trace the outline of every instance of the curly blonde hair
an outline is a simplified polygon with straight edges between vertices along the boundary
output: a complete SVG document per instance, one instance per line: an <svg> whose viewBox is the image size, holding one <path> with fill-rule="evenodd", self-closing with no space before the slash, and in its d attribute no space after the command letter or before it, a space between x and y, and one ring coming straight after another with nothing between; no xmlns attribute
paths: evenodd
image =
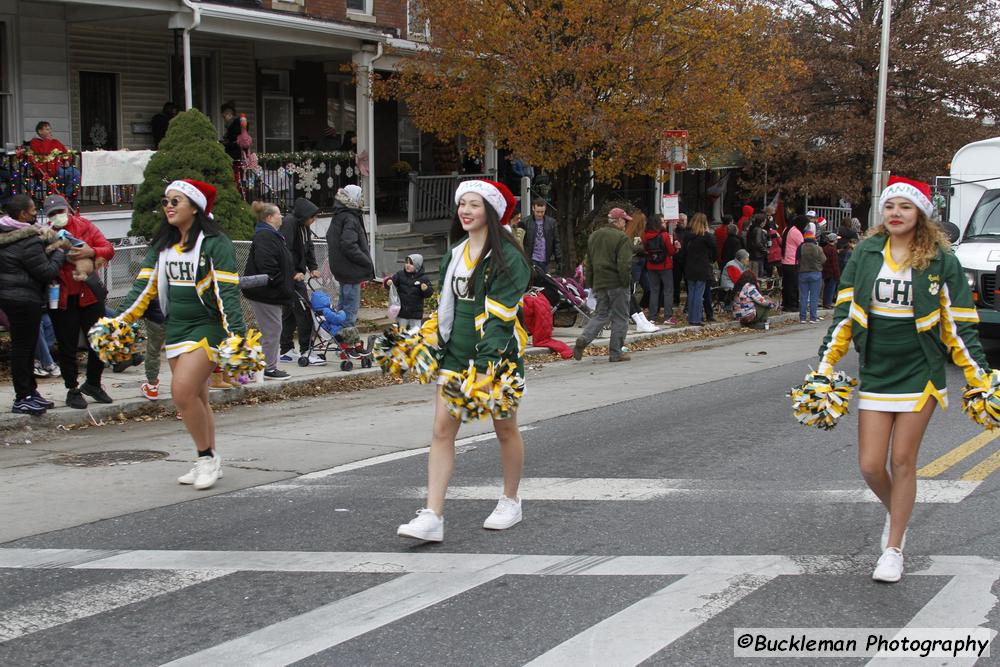
<svg viewBox="0 0 1000 667"><path fill-rule="evenodd" d="M926 269L935 257L939 249L943 251L949 251L952 246L941 228L935 224L921 211L917 209L917 223L914 236L909 245L909 255L902 266L920 270ZM884 222L869 230L866 238L877 236L888 236L889 232Z"/></svg>

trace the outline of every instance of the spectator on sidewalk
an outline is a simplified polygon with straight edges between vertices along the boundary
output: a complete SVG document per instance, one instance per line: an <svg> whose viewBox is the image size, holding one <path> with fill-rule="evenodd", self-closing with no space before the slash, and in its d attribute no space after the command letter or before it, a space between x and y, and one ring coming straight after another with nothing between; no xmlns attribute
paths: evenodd
<svg viewBox="0 0 1000 667"><path fill-rule="evenodd" d="M67 390L66 404L75 409L86 409L88 404L85 395L100 403L112 403L112 399L101 386L104 364L93 349L88 348L85 382L79 386L77 355L80 333L85 337L89 330L105 313L105 291L94 273L86 283L74 279L73 261L79 258L110 261L114 255L114 249L97 227L87 219L70 213L68 204L64 198L54 195L45 199L45 212L54 227L60 228L83 243L71 249L58 277L60 287L58 308L50 310L59 350L58 360L64 384Z"/></svg>
<svg viewBox="0 0 1000 667"><path fill-rule="evenodd" d="M771 309L776 307L773 301L762 295L758 288L757 275L751 270L746 270L734 285L734 291L736 295L734 305L734 317L744 326L748 326L757 329L768 329L768 320Z"/></svg>
<svg viewBox="0 0 1000 667"><path fill-rule="evenodd" d="M745 244L739 233L738 226L734 223L728 224L728 235L725 240L722 249L720 267L723 267L735 258L738 251L745 249Z"/></svg>
<svg viewBox="0 0 1000 667"><path fill-rule="evenodd" d="M160 309L157 300L153 299L150 303L144 315L146 334L146 349L144 359L144 370L146 377L146 382L141 385L140 390L143 396L149 400L159 400L159 374L161 366L161 356L164 346L166 332L164 315Z"/></svg>
<svg viewBox="0 0 1000 667"><path fill-rule="evenodd" d="M36 378L47 377L56 377L60 376L60 370L52 355L52 349L55 344L55 335L50 316L47 312L43 312L40 327L39 335L35 350L34 363L34 374Z"/></svg>
<svg viewBox="0 0 1000 667"><path fill-rule="evenodd" d="M767 252L767 261L766 270L762 277L772 277L781 264L783 250L782 237L778 230L777 222L771 217L765 224L769 244Z"/></svg>
<svg viewBox="0 0 1000 667"><path fill-rule="evenodd" d="M824 236L824 242L821 246L826 258L822 269L823 289L823 296L822 300L823 308L833 308L835 302L841 273L836 244L839 238L836 234L830 233Z"/></svg>
<svg viewBox="0 0 1000 667"><path fill-rule="evenodd" d="M348 185L338 190L335 197L336 201L327 235L330 268L340 285L338 309L344 311L348 318L344 326L351 327L356 326L361 294L361 282L374 279L374 268L367 235L362 218L363 194L362 189L356 185Z"/></svg>
<svg viewBox="0 0 1000 667"><path fill-rule="evenodd" d="M633 261L632 266L632 281L630 287L629 312L631 318L636 324L637 332L654 332L659 329L649 321L643 311L643 307L648 307L650 296L650 284L646 269L646 255L643 243L643 237L646 227L646 215L640 211L636 211L626 225L624 232L632 244ZM637 297L641 286L642 292L641 297Z"/></svg>
<svg viewBox="0 0 1000 667"><path fill-rule="evenodd" d="M726 311L732 310L732 302L737 294L735 291L735 284L750 267L749 254L747 250L741 249L736 252L735 257L724 266L720 274L720 287L723 291L722 300Z"/></svg>
<svg viewBox="0 0 1000 667"><path fill-rule="evenodd" d="M597 301L596 312L575 342L573 353L575 359L580 360L586 348L610 321L611 329L609 348L609 362L627 362L632 358L624 349L628 327L629 315L628 299L631 282L632 242L624 233L625 223L631 219L622 208L613 208L608 213L607 224L594 231L588 239L586 272L588 285L593 291Z"/></svg>
<svg viewBox="0 0 1000 667"><path fill-rule="evenodd" d="M750 219L746 234L746 248L749 254L751 267L756 275L763 276L767 275L766 269L768 260L768 233L764 227L765 217L761 214L754 214Z"/></svg>
<svg viewBox="0 0 1000 667"><path fill-rule="evenodd" d="M799 293L799 314L801 323L811 322L816 323L821 320L817 312L818 304L821 293L822 269L826 259L825 255L816 242L815 234L811 231L805 231L804 239L799 249L798 268Z"/></svg>
<svg viewBox="0 0 1000 667"><path fill-rule="evenodd" d="M803 231L810 220L804 215L799 214L794 217L791 224L786 228L783 238L783 252L781 262L782 294L782 307L785 312L794 312L799 310L799 289L798 250L803 240Z"/></svg>
<svg viewBox="0 0 1000 667"><path fill-rule="evenodd" d="M695 326L704 326L705 292L709 290L714 278L713 268L717 255L715 240L710 231L705 213L697 213L692 217L690 235L686 245L685 279L688 285L687 303L689 323Z"/></svg>
<svg viewBox="0 0 1000 667"><path fill-rule="evenodd" d="M679 308L681 304L681 284L683 280L686 286L685 275L685 268L686 254L685 245L690 233L688 225L688 218L686 214L680 213L673 232L673 237L679 245L678 249L673 258L673 262L674 308Z"/></svg>
<svg viewBox="0 0 1000 667"><path fill-rule="evenodd" d="M282 321L280 341L280 361L293 364L303 357L308 360L308 365L325 365L325 361L310 350L313 327L309 296L306 284L308 277L320 278L311 229L319 209L317 205L305 198L300 197L295 200L292 211L285 216L281 223L280 232L290 253L291 261L293 293L288 300L282 303ZM300 355L294 355L294 337L297 329Z"/></svg>
<svg viewBox="0 0 1000 667"><path fill-rule="evenodd" d="M385 280L385 287L395 286L400 302L400 309L395 323L404 331L420 327L423 321L423 303L425 299L433 294L433 288L423 269L423 256L415 253L406 257L404 261L404 268Z"/></svg>
<svg viewBox="0 0 1000 667"><path fill-rule="evenodd" d="M665 223L660 216L654 216L647 224L643 236L643 243L646 259L646 271L650 286L649 318L657 322L664 322L669 325L677 324L673 314L673 256L676 252L676 245L667 228ZM662 306L665 318L660 318L659 311Z"/></svg>
<svg viewBox="0 0 1000 667"><path fill-rule="evenodd" d="M722 255L725 244L729 234L729 225L734 223L734 219L732 215L727 214L723 215L721 224L715 228L714 232L715 236L717 253L716 258L719 268L726 263L722 261Z"/></svg>
<svg viewBox="0 0 1000 667"><path fill-rule="evenodd" d="M6 216L0 218L0 307L9 320L10 346L10 367L15 396L12 412L39 416L55 405L39 395L33 371L33 357L39 334L42 311L47 299L46 289L57 277L65 261L68 241L56 241L53 231L33 226L36 215L36 207L29 195L21 194L11 198L5 206Z"/></svg>
<svg viewBox="0 0 1000 667"><path fill-rule="evenodd" d="M255 201L252 206L256 219L255 233L244 271L244 276L267 275L267 283L263 286L242 289L243 296L249 301L260 331L262 348L265 356L264 379L283 380L289 377L288 373L278 368L280 342L283 335L282 322L282 307L295 300L294 277L302 278L303 274L294 267L293 258L287 246L285 237L278 231L283 225L280 209L274 204Z"/></svg>
<svg viewBox="0 0 1000 667"><path fill-rule="evenodd" d="M522 245L532 261L532 265L541 269L543 273L549 273L549 262L554 259L558 268L561 264L561 252L558 226L557 222L553 217L546 215L547 203L542 197L536 197L532 202L532 215L522 219L521 224L525 231Z"/></svg>

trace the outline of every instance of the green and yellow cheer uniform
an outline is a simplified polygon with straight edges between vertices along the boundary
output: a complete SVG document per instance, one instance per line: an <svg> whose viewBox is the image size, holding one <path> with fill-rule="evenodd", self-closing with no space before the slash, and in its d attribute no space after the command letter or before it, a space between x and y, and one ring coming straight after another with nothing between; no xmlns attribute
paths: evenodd
<svg viewBox="0 0 1000 667"><path fill-rule="evenodd" d="M967 382L974 383L990 372L975 326L979 320L961 265L952 253L939 249L926 269L918 270L896 265L891 256L889 236L875 235L864 240L856 248L841 277L834 318L821 346L819 371L827 375L846 352L852 339L859 354L860 372L859 409L889 412L918 412L930 397L935 397L942 408L947 408L945 362L949 355L965 374Z"/></svg>
<svg viewBox="0 0 1000 667"><path fill-rule="evenodd" d="M199 348L203 349L212 361L217 360L217 346L232 333L246 333L239 298L239 283L232 242L223 234L208 236L201 234L192 249L186 252L178 244L160 251L151 246L142 263L141 269L126 300L120 317L130 323L141 317L155 297L166 318L165 351L168 359Z"/></svg>
<svg viewBox="0 0 1000 667"><path fill-rule="evenodd" d="M477 274L475 260L469 255L468 238L450 248L442 260L439 278L438 340L442 349L439 382L443 384L448 378L468 369L471 360L478 371L485 372L491 364L496 365L503 361L512 361L517 364L517 373L523 377L523 360L529 337L523 323L523 297L530 283L531 271L523 254L518 247L505 240L503 244L504 256L508 270L507 274L492 271L489 266L489 252L480 260L487 263Z"/></svg>

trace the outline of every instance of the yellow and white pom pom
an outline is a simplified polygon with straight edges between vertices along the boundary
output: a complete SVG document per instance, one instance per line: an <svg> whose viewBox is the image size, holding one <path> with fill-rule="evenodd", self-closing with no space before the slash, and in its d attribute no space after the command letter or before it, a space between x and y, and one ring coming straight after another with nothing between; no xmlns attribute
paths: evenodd
<svg viewBox="0 0 1000 667"><path fill-rule="evenodd" d="M485 372L480 372L475 368L474 363L470 362L469 369L451 377L441 388L450 415L463 423L484 419L490 415L498 419L507 419L514 415L524 391L524 378L517 373L517 365L506 361L496 368L492 366Z"/></svg>
<svg viewBox="0 0 1000 667"><path fill-rule="evenodd" d="M119 318L102 317L88 330L88 340L91 347L105 363L119 363L130 359L134 353L138 340L138 324L130 324Z"/></svg>
<svg viewBox="0 0 1000 667"><path fill-rule="evenodd" d="M835 372L828 375L810 371L801 385L792 389L788 395L791 397L794 415L800 424L828 430L834 428L841 417L848 412L848 405L853 389L858 382L842 372Z"/></svg>
<svg viewBox="0 0 1000 667"><path fill-rule="evenodd" d="M963 393L962 410L975 422L988 430L992 430L1000 426L1000 371L994 369L990 374L981 378L981 384L973 385L967 385Z"/></svg>
<svg viewBox="0 0 1000 667"><path fill-rule="evenodd" d="M397 377L401 377L408 371L413 371L418 381L423 385L436 381L440 351L437 345L437 324L436 317L432 317L419 328L404 332L395 324L374 342L373 357L382 370Z"/></svg>
<svg viewBox="0 0 1000 667"><path fill-rule="evenodd" d="M261 333L253 329L249 329L245 336L238 334L232 334L219 344L219 365L224 372L234 375L245 373L254 373L265 368L265 359L260 341Z"/></svg>

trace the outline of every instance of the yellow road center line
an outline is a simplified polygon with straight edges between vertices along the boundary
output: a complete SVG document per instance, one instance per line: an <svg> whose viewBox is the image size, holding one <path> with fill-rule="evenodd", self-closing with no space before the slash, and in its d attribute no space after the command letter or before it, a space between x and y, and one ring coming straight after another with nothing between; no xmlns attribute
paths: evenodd
<svg viewBox="0 0 1000 667"><path fill-rule="evenodd" d="M976 452L1000 436L1000 432L983 431L984 432L955 447L955 448L918 470L917 476L923 478L935 477Z"/></svg>
<svg viewBox="0 0 1000 667"><path fill-rule="evenodd" d="M965 473L960 479L963 481L983 481L1000 467L1000 450L992 454L981 462Z"/></svg>

